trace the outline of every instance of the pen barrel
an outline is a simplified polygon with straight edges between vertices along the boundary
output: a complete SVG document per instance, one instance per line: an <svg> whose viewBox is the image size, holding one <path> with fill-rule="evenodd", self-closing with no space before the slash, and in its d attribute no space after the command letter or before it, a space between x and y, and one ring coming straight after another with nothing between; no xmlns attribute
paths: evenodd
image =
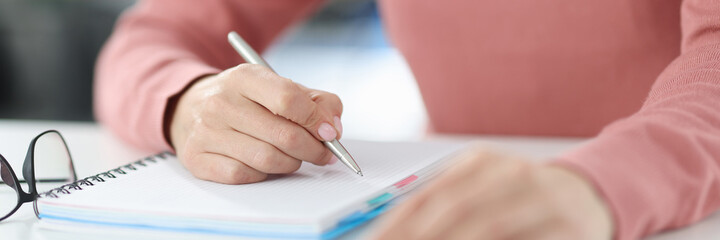
<svg viewBox="0 0 720 240"><path fill-rule="evenodd" d="M233 31L228 34L228 40L232 46L247 63L256 64L261 65L270 69L275 72L272 68L258 53L254 51L252 47L237 34L237 33Z"/></svg>

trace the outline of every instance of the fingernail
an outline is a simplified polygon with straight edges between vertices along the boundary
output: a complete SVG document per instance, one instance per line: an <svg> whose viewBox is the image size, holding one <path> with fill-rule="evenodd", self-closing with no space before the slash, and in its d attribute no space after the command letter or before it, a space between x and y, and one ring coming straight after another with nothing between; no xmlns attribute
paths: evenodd
<svg viewBox="0 0 720 240"><path fill-rule="evenodd" d="M336 156L332 156L330 160L328 162L329 166L330 165L334 164L338 162L338 158Z"/></svg>
<svg viewBox="0 0 720 240"><path fill-rule="evenodd" d="M334 119L335 128L338 130L338 135L341 135L343 131L343 128L342 123L339 117L337 116L335 116Z"/></svg>
<svg viewBox="0 0 720 240"><path fill-rule="evenodd" d="M328 141L334 140L337 136L337 132L336 131L330 124L326 123L322 123L319 128L318 131L318 133L323 140Z"/></svg>

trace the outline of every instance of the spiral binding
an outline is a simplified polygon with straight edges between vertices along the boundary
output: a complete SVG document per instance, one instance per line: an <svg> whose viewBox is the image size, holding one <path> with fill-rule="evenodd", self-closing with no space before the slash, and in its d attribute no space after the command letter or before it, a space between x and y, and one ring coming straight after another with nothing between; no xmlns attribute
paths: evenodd
<svg viewBox="0 0 720 240"><path fill-rule="evenodd" d="M107 171L78 180L72 183L69 183L42 193L38 193L38 198L58 198L62 195L66 195L71 194L72 191L78 191L83 190L84 187L90 187L98 183L106 182L106 179L112 179L116 178L120 175L125 175L132 171L136 171L141 168L146 167L151 163L157 163L157 159L166 160L168 156L172 156L172 154L168 152L164 152L158 154L149 156L144 158L118 167Z"/></svg>

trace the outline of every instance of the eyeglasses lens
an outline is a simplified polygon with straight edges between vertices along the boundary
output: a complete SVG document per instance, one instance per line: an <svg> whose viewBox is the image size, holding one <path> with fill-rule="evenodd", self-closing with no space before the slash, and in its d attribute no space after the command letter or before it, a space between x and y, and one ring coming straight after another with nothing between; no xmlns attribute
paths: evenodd
<svg viewBox="0 0 720 240"><path fill-rule="evenodd" d="M36 184L38 194L56 188L75 181L72 167L71 158L66 145L62 137L56 132L47 132L38 138L33 149L34 153L34 165Z"/></svg>

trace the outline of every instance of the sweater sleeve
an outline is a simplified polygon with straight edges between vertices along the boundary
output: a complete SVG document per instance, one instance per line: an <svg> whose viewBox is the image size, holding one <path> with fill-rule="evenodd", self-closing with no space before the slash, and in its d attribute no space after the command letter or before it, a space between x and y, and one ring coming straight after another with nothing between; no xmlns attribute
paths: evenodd
<svg viewBox="0 0 720 240"><path fill-rule="evenodd" d="M658 77L641 109L630 117L615 122L606 127L596 138L561 157L557 162L584 175L592 181L610 208L615 222L615 238L620 240L637 239L650 234L691 224L716 211L720 206L720 3L714 0L685 0L682 5L681 17L682 39L681 54Z"/></svg>
<svg viewBox="0 0 720 240"><path fill-rule="evenodd" d="M149 0L140 2L122 16L116 26L113 34L102 50L96 68L94 106L97 120L126 142L143 150L160 151L171 149L163 133L163 126L168 100L180 92L196 79L204 75L218 73L243 61L226 41L228 31L237 31L257 50L262 51L286 26L307 16L321 4L322 0L245 0L241 1L227 0L198 1L192 0Z"/></svg>

